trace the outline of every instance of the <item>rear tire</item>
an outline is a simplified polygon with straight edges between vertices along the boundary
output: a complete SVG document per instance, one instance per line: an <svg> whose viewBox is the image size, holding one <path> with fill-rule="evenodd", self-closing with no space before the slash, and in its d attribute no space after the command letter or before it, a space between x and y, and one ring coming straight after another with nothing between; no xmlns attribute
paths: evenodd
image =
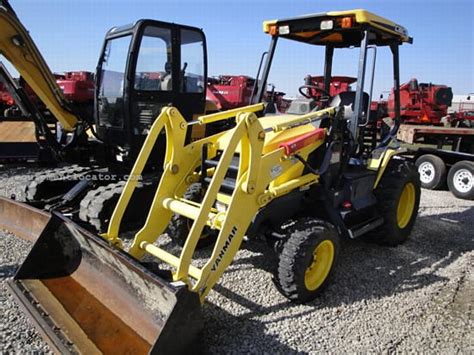
<svg viewBox="0 0 474 355"><path fill-rule="evenodd" d="M426 154L421 156L417 159L415 164L418 170L419 176L420 174L421 187L432 190L440 189L445 185L447 169L442 159L435 155L430 154Z"/></svg>
<svg viewBox="0 0 474 355"><path fill-rule="evenodd" d="M453 165L449 171L448 180L447 180L449 189L453 195L459 198L463 199L474 200L474 163L469 161L460 161Z"/></svg>
<svg viewBox="0 0 474 355"><path fill-rule="evenodd" d="M405 242L408 238L414 225L418 212L421 191L418 173L414 165L406 161L392 160L386 169L379 184L374 192L377 199L377 208L384 219L384 224L367 235L367 239L378 244L388 246L396 246Z"/></svg>
<svg viewBox="0 0 474 355"><path fill-rule="evenodd" d="M177 214L173 214L166 233L180 246L184 246L188 235L192 225L193 221L183 216ZM196 248L199 249L204 248L214 243L219 232L218 230L214 230L206 226L203 230L203 233L197 244ZM194 183L189 186L182 198L195 202L201 202L204 195L204 192L200 183Z"/></svg>
<svg viewBox="0 0 474 355"><path fill-rule="evenodd" d="M334 268L337 258L340 246L339 236L334 227L329 223L321 220L310 218L299 219L292 227L288 228L286 241L284 242L279 258L278 267L274 279L276 286L283 295L292 301L299 303L307 302L312 300L325 288Z"/></svg>

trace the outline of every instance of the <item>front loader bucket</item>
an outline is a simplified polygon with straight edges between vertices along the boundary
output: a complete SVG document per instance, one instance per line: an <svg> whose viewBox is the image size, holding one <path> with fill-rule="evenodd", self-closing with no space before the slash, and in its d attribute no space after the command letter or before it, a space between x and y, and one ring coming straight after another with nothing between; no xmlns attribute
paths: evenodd
<svg viewBox="0 0 474 355"><path fill-rule="evenodd" d="M34 242L44 229L50 218L50 214L32 207L26 204L15 201L4 197L0 197L0 229L6 230L23 239Z"/></svg>
<svg viewBox="0 0 474 355"><path fill-rule="evenodd" d="M181 283L171 283L149 271L129 255L112 247L101 238L81 228L63 216L53 213L26 259L8 285L13 294L33 320L49 344L59 353L112 353L116 354L179 353L187 351L197 337L201 327L200 304L198 296Z"/></svg>

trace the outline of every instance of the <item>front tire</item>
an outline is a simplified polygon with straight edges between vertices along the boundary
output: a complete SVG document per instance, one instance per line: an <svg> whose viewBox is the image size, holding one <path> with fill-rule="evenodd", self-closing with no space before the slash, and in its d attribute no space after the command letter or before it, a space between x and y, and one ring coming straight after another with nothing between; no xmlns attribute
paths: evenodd
<svg viewBox="0 0 474 355"><path fill-rule="evenodd" d="M413 228L417 216L421 193L419 176L415 167L411 162L396 160L392 160L386 169L379 184L374 192L377 199L377 208L380 212L384 220L384 224L369 234L367 238L371 241L381 245L394 246L404 243L408 238Z"/></svg>
<svg viewBox="0 0 474 355"><path fill-rule="evenodd" d="M277 287L282 294L292 301L299 303L307 302L312 300L325 288L334 268L339 251L340 245L339 236L334 228L331 224L321 220L310 218L299 219L287 232L287 237L279 256L278 269L276 272L274 280Z"/></svg>
<svg viewBox="0 0 474 355"><path fill-rule="evenodd" d="M458 198L472 200L474 199L474 163L469 161L460 161L453 165L449 171L448 178L448 187L452 194Z"/></svg>

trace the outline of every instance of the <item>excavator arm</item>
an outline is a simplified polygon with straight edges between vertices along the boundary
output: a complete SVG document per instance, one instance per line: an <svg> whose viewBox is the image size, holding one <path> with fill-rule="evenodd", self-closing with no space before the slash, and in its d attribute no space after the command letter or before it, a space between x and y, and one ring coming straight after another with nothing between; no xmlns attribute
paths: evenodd
<svg viewBox="0 0 474 355"><path fill-rule="evenodd" d="M56 83L55 78L28 32L18 18L7 0L0 0L0 53L12 64L54 116L66 131L73 131L76 127L79 121L78 117L74 114L68 106L68 102L63 95L61 90Z"/></svg>

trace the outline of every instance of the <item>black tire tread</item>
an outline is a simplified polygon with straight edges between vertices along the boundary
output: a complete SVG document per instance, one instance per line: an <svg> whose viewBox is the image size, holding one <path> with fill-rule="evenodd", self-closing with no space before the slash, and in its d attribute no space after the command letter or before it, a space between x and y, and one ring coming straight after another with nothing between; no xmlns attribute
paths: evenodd
<svg viewBox="0 0 474 355"><path fill-rule="evenodd" d="M336 263L339 246L339 237L334 226L325 221L312 218L302 218L296 223L287 228L286 232L288 236L283 246L279 257L278 268L274 280L277 287L282 294L292 301L299 303L307 302L315 298L326 286L334 269ZM303 281L297 277L303 276L307 266L300 262L308 257L308 252L312 252L316 240L328 238L332 240L335 246L335 255L332 268L328 276L321 286L316 290L312 292L307 291Z"/></svg>
<svg viewBox="0 0 474 355"><path fill-rule="evenodd" d="M420 198L420 192L421 184L418 172L413 163L402 160L392 160L387 167L374 193L375 193L378 203L377 207L384 219L384 224L368 234L365 239L380 245L393 247L404 243L407 239L412 229L417 216ZM399 229L396 220L396 214L400 192L399 190L404 187L408 181L415 185L415 200L414 212L411 220L403 230Z"/></svg>

